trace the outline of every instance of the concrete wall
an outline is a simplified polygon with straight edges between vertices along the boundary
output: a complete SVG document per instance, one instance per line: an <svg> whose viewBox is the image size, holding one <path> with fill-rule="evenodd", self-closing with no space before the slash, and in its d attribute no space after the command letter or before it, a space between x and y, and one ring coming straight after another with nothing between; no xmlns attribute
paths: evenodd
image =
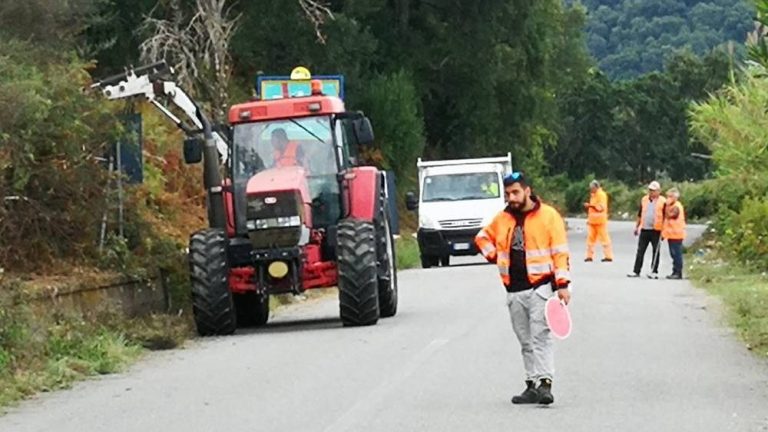
<svg viewBox="0 0 768 432"><path fill-rule="evenodd" d="M120 312L129 317L143 316L152 313L158 313L167 312L170 307L167 282L163 274L153 278L142 280L134 280L125 278L119 279L97 286L90 286L52 285L37 290L33 297L33 305L40 313L52 307L77 310L85 313L107 309Z"/></svg>

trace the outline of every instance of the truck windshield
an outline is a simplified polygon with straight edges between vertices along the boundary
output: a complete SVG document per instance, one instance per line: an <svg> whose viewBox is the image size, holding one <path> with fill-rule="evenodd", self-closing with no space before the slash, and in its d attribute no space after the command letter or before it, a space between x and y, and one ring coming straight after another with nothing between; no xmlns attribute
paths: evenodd
<svg viewBox="0 0 768 432"><path fill-rule="evenodd" d="M265 169L288 166L301 166L307 169L309 176L323 176L337 173L330 117L326 116L309 117L249 123L236 125L234 129L233 140L234 144L232 160L235 179L247 179Z"/></svg>
<svg viewBox="0 0 768 432"><path fill-rule="evenodd" d="M499 177L496 172L480 172L478 173L471 173L432 175L425 177L423 187L422 202L445 201L474 200L498 198L500 196Z"/></svg>

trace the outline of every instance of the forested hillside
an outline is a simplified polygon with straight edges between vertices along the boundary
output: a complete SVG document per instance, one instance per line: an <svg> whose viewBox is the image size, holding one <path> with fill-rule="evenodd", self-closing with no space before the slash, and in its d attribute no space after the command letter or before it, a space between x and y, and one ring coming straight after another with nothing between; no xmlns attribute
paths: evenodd
<svg viewBox="0 0 768 432"><path fill-rule="evenodd" d="M79 92L90 80L150 61L147 43L159 35L177 35L165 44L155 43L156 56L177 65L185 44L196 53L188 89L214 117L230 104L250 98L256 74L285 74L300 64L319 74L345 74L348 107L369 113L378 137L370 162L395 171L401 190L414 187L415 158L473 157L513 153L515 166L541 179L537 184L555 199L570 183L594 176L635 185L660 176L676 181L705 179L712 167L692 153L708 153L708 149L689 135L685 113L690 102L705 98L728 81L731 61L723 50L701 56L689 51L671 57L665 70L624 82L615 82L588 56L585 31L586 11L582 5L566 6L560 0L400 1L315 2L310 0L242 2L222 0L82 0L66 3L14 0L0 4L0 108L15 115L0 120L0 165L4 205L0 207L0 228L5 243L24 250L0 257L2 265L34 268L38 259L48 263L61 257L96 258L98 227L105 203L105 179L89 174L98 168L97 160L117 134L117 114L139 110L142 106L108 102L92 93ZM163 253L162 242L148 240L146 222L157 222L154 231L179 235L202 223L202 197L197 170L179 164L180 136L146 109L144 113L144 184L129 193L127 244L119 240L113 266L124 269L126 252ZM231 29L230 38L194 38L187 34L201 22L200 8L208 7L208 14ZM736 7L725 14L744 29L752 24ZM659 2L642 2L642 16L651 16L664 9ZM211 55L211 40L224 43L216 57ZM88 212L73 204L84 201L92 203ZM29 221L22 231L16 228L15 220ZM692 4L690 14L705 7ZM195 223L178 219L195 215ZM213 92L210 83L221 83Z"/></svg>
<svg viewBox="0 0 768 432"><path fill-rule="evenodd" d="M703 55L713 48L731 41L739 48L745 42L747 33L753 29L754 5L746 0L582 0L589 11L587 28L589 52L596 58L601 69L611 78L632 78L647 72L662 70L665 60L678 49L687 47L698 55Z"/></svg>

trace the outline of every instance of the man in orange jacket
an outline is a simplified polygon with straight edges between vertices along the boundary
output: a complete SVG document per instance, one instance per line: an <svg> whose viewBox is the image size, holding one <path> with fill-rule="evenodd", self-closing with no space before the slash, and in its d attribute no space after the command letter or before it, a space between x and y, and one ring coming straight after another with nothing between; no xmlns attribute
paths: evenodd
<svg viewBox="0 0 768 432"><path fill-rule="evenodd" d="M685 238L686 228L685 209L679 200L680 194L678 188L672 188L666 193L667 199L665 205L662 238L667 241L670 253L673 263L673 271L666 279L682 279L683 257L683 242Z"/></svg>
<svg viewBox="0 0 768 432"><path fill-rule="evenodd" d="M513 404L552 404L554 400L551 390L554 373L554 359L553 342L545 317L545 302L556 292L559 299L567 304L570 300L569 252L564 221L555 209L543 203L532 193L530 185L522 173L515 172L506 176L503 183L508 206L479 232L475 241L483 256L490 262L496 263L503 284L507 292L507 303L513 328L521 346L526 376L526 387L522 394L512 397Z"/></svg>
<svg viewBox="0 0 768 432"><path fill-rule="evenodd" d="M286 131L281 128L276 128L271 135L271 142L273 146L273 151L274 167L301 166L306 166L303 152L296 142L289 141Z"/></svg>
<svg viewBox="0 0 768 432"><path fill-rule="evenodd" d="M656 181L652 181L648 187L648 194L642 198L638 212L636 225L634 232L635 236L639 235L638 246L634 267L632 272L627 275L629 277L639 277L642 267L645 253L650 242L652 246L653 257L652 260L652 268L649 278L658 279L659 257L659 245L663 223L665 198L661 194L661 185Z"/></svg>
<svg viewBox="0 0 768 432"><path fill-rule="evenodd" d="M602 245L604 257L601 262L609 262L613 261L613 257L610 237L608 231L608 199L607 195L597 180L593 180L590 184L590 201L583 204L588 213L587 228L588 226L587 254L584 262L592 262L594 257L595 245L599 240Z"/></svg>

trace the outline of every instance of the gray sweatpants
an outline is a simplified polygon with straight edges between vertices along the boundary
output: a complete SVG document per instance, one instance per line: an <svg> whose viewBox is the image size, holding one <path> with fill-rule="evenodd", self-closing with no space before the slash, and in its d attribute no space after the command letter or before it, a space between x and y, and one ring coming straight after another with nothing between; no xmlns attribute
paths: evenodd
<svg viewBox="0 0 768 432"><path fill-rule="evenodd" d="M526 379L536 382L541 379L554 379L554 344L545 317L545 304L547 299L553 295L551 287L547 284L536 289L507 294L507 305L509 309L513 329L520 343L526 375Z"/></svg>

